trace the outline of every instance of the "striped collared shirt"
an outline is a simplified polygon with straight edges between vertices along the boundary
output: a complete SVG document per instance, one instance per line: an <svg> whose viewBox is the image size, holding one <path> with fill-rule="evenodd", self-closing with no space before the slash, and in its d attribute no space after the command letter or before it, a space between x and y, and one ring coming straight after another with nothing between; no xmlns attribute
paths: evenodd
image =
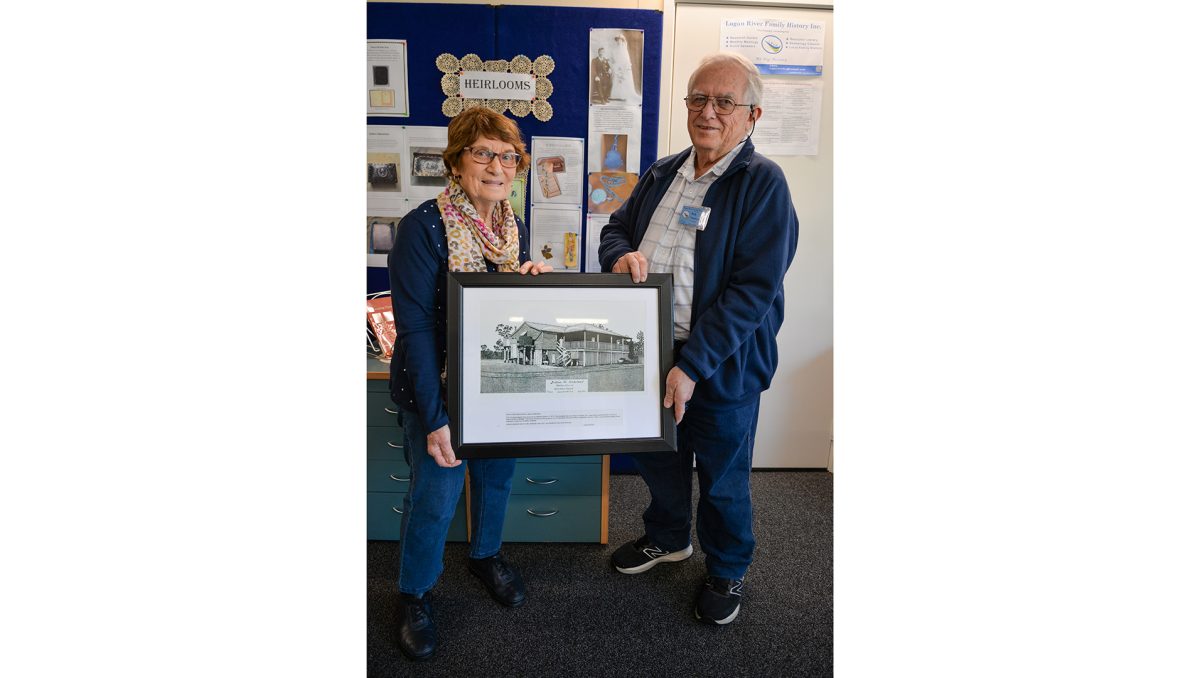
<svg viewBox="0 0 1200 678"><path fill-rule="evenodd" d="M674 339L685 340L690 334L690 326L693 292L696 229L679 224L679 219L684 207L700 207L711 184L725 172L744 145L744 141L736 146L702 176L695 179L695 148L679 168L675 177L655 209L638 249L648 260L650 273L668 273L673 275Z"/></svg>

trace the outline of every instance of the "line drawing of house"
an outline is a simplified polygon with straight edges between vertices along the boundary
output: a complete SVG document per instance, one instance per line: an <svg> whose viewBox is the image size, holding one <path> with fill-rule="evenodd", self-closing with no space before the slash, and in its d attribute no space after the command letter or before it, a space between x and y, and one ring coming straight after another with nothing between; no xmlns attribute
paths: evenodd
<svg viewBox="0 0 1200 678"><path fill-rule="evenodd" d="M630 345L634 343L631 337L591 324L562 325L524 321L505 342L503 358L505 362L530 365L577 366L591 366L617 364L623 359L628 359Z"/></svg>

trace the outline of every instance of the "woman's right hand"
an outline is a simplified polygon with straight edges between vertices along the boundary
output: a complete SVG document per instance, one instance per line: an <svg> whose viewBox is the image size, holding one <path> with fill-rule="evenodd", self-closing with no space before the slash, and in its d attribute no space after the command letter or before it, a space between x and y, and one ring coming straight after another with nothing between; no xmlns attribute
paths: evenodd
<svg viewBox="0 0 1200 678"><path fill-rule="evenodd" d="M456 459L451 443L451 439L448 424L426 435L427 436L427 452L440 467L452 468L461 465L462 461Z"/></svg>
<svg viewBox="0 0 1200 678"><path fill-rule="evenodd" d="M553 271L552 266L542 261L535 262L531 261L527 261L521 265L517 272L522 275L530 274L535 275Z"/></svg>

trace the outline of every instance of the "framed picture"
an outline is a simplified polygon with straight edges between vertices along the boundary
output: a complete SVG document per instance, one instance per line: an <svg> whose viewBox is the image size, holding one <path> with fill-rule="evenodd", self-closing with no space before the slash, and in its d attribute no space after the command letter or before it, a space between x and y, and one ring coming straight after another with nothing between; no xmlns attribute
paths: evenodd
<svg viewBox="0 0 1200 678"><path fill-rule="evenodd" d="M651 274L645 283L633 283L628 274L530 275L450 272L448 278L447 392L452 444L459 458L564 456L676 450L676 433L672 410L662 407L666 374L671 367L673 327L671 275Z"/></svg>

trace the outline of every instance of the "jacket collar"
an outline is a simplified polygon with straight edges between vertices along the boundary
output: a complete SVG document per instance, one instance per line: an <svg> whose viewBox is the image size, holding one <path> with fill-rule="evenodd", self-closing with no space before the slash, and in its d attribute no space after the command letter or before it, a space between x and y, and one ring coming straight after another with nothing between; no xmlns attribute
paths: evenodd
<svg viewBox="0 0 1200 678"><path fill-rule="evenodd" d="M717 183L745 168L749 163L755 151L752 139L748 138L740 151L729 166L713 183ZM693 149L689 147L674 156L669 157L666 162L652 168L651 171L657 179L670 176L677 172L686 160Z"/></svg>

